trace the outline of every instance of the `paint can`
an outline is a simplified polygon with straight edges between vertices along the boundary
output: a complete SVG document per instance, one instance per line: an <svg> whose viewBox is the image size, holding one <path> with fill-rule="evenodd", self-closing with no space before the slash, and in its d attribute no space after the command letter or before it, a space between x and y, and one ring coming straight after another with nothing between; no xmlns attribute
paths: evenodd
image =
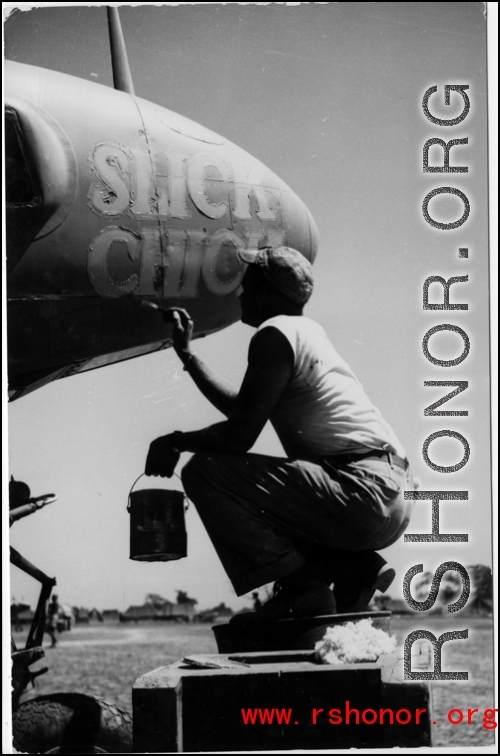
<svg viewBox="0 0 500 756"><path fill-rule="evenodd" d="M183 492L164 489L144 489L136 491L130 490L127 510L130 514L130 560L148 562L177 560L187 556L187 535L185 525L185 508L184 504L185 496ZM137 483L137 478L132 487Z"/></svg>

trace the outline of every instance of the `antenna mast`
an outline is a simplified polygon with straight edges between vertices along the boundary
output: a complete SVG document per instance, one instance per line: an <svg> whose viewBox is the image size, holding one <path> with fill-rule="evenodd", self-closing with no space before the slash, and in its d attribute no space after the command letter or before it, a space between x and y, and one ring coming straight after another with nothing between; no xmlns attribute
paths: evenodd
<svg viewBox="0 0 500 756"><path fill-rule="evenodd" d="M107 6L107 13L110 41L113 76L114 88L121 91L134 95L135 93L121 24L117 7L111 7Z"/></svg>

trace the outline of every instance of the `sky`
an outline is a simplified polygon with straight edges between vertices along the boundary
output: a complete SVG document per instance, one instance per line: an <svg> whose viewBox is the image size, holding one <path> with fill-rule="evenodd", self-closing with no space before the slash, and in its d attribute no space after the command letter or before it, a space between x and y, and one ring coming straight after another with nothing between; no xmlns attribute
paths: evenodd
<svg viewBox="0 0 500 756"><path fill-rule="evenodd" d="M194 120L229 139L266 164L302 198L317 221L320 243L314 269L316 288L305 314L322 324L340 355L346 360L401 441L423 490L469 490L469 501L441 504L441 531L470 534L467 544L419 544L399 542L382 553L398 570L391 594L401 598L403 574L417 562L432 572L444 561L491 564L491 524L486 107L486 29L482 3L334 3L295 6L261 5L122 6L120 13L136 94ZM188 557L175 563L140 564L129 560L128 491L143 469L150 441L174 430L195 430L222 418L196 390L172 349L55 382L8 406L9 474L28 483L34 496L55 491L58 501L13 526L11 544L57 581L57 592L63 603L109 609L143 603L146 593L158 593L173 600L177 589L187 590L204 609L224 601L235 609L252 606L248 596L237 599L192 504L187 511ZM111 87L112 81L105 7L70 6L14 12L5 22L5 54L8 59L56 70ZM237 387L243 378L252 329L240 323L194 343L195 352ZM471 111L460 125L444 129L425 119L420 102L428 87L468 83ZM433 228L422 218L422 200L433 188L451 185L466 193L472 207L466 224L449 232ZM422 337L432 326L452 322L469 333L470 355L459 365L447 368L429 363L422 353ZM430 469L421 457L425 438L443 429L460 432L470 444L470 461L450 476ZM468 137L468 144L452 148L451 165L469 165L469 173L444 176L422 172L422 145L433 136L446 140ZM468 311L422 311L422 285L427 276L467 276L469 281L452 287L451 302L468 302ZM443 395L443 389L424 387L424 381L468 380L469 389L440 409L468 409L468 417L424 417L424 409ZM449 438L433 441L429 453L437 464L453 465L462 459L462 444ZM456 219L463 210L458 199L439 196L429 206L442 223ZM12 568L12 597L34 605L39 588ZM433 335L432 353L451 360L463 348L458 335ZM418 502L408 533L430 532L430 502ZM253 451L281 456L283 452L272 429L266 428ZM440 118L455 117L462 107L459 95L447 109L435 94L429 107ZM469 259L458 258L458 247L468 247ZM438 302L439 288L430 288L430 301ZM430 148L430 162L439 160L438 148ZM164 487L181 489L175 477Z"/></svg>

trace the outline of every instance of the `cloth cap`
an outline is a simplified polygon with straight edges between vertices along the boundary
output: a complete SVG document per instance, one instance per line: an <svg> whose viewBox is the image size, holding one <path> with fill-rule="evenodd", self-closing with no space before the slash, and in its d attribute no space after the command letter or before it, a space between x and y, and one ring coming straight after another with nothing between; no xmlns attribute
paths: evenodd
<svg viewBox="0 0 500 756"><path fill-rule="evenodd" d="M314 284L311 264L301 253L290 247L281 246L276 248L267 247L255 250L242 250L238 253L241 260L246 263L256 265L262 270L264 277L289 299L300 306L306 304L313 292Z"/></svg>

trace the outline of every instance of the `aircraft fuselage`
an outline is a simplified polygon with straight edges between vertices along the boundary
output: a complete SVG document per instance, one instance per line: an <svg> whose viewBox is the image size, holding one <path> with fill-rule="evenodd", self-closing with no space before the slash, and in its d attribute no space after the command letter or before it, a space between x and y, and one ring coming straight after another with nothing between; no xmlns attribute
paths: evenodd
<svg viewBox="0 0 500 756"><path fill-rule="evenodd" d="M9 388L14 398L49 381L170 346L171 328L157 311L139 306L144 299L165 307L178 305L188 309L195 321L195 338L223 328L240 319L239 303L235 294L245 270L236 253L241 248L287 244L313 260L318 246L314 221L303 202L268 168L240 148L198 124L145 100L95 83L40 68L7 61L5 95L7 134L6 146Z"/></svg>

